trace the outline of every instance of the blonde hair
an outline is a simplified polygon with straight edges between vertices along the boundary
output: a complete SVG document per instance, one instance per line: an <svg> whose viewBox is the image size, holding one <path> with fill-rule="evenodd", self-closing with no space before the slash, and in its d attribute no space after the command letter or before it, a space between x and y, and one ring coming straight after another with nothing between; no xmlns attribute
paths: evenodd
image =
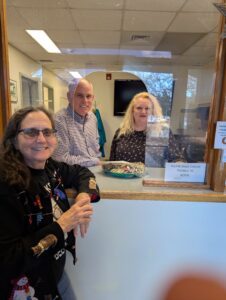
<svg viewBox="0 0 226 300"><path fill-rule="evenodd" d="M118 136L116 137L121 137L119 136L124 135L132 133L134 130L134 120L133 113L134 105L135 105L138 98L144 98L149 100L153 107L152 111L152 115L158 118L163 118L162 109L157 98L147 92L142 92L135 95L130 102L130 103L127 109L123 120L120 126Z"/></svg>

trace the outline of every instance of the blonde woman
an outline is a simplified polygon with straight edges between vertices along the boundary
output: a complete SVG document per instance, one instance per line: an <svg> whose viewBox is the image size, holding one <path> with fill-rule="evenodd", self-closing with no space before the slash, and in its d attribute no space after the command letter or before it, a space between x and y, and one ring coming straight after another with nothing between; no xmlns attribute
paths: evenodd
<svg viewBox="0 0 226 300"><path fill-rule="evenodd" d="M142 92L135 95L131 101L128 107L123 120L120 127L115 134L112 142L110 156L110 160L116 161L121 160L132 162L145 162L145 153L146 137L148 118L154 119L159 124L163 118L162 109L157 99L152 95L146 92ZM174 160L169 157L176 154L176 159L181 159L181 153L175 142L172 134L169 130L169 144L173 144L173 147L169 147L169 151L167 161ZM158 156L159 153L159 149L156 148L155 151ZM160 131L162 126L158 126L159 129ZM162 155L166 156L165 154Z"/></svg>

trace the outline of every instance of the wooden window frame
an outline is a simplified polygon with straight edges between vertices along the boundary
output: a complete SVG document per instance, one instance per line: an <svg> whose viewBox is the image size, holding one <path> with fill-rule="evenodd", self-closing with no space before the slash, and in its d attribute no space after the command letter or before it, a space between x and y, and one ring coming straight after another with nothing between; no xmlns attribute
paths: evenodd
<svg viewBox="0 0 226 300"><path fill-rule="evenodd" d="M207 135L207 146L206 161L208 165L207 185L204 186L218 192L223 192L225 188L225 184L226 164L221 162L222 150L213 149L213 145L216 123L218 121L226 121L226 39L222 39L221 36L224 31L225 22L225 18L222 14L219 29L219 37L216 51L215 66L215 83L213 96L211 102L208 126ZM3 135L4 129L11 114L11 103L10 99L9 76L8 45L6 10L6 0L2 0L0 3L0 138ZM185 185L178 183L176 187L185 187ZM193 187L200 188L202 186L193 184ZM165 186L169 186L169 183L165 183ZM221 2L226 4L226 0ZM164 186L164 182L160 184ZM188 187L191 187L190 183Z"/></svg>

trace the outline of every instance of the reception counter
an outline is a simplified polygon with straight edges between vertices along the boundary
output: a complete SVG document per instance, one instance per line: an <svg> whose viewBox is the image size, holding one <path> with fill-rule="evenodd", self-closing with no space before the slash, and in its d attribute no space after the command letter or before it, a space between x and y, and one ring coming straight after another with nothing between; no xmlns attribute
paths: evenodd
<svg viewBox="0 0 226 300"><path fill-rule="evenodd" d="M170 183L160 187L159 181L163 176L164 169L149 169L147 173L152 174L152 186L143 186L143 180L149 178L146 174L143 178L121 178L111 177L104 174L102 170L101 166L91 167L90 169L95 175L99 187L101 192L101 199L113 199L117 200L121 199L136 200L161 200L184 201L207 202L226 202L226 193L218 193L211 190L206 186L199 184L180 184ZM73 191L68 191L70 198L73 194Z"/></svg>
<svg viewBox="0 0 226 300"><path fill-rule="evenodd" d="M77 251L78 261L74 267L70 254L68 254L66 268L75 291L78 300L163 300L162 296L169 283L175 276L179 276L183 272L200 272L226 282L226 207L224 194L218 194L208 190L164 188L158 187L144 187L141 179L122 179L107 177L102 174L101 168L97 167L92 169L96 175L101 190L102 200L94 205L94 215L87 235L84 239L77 237Z"/></svg>

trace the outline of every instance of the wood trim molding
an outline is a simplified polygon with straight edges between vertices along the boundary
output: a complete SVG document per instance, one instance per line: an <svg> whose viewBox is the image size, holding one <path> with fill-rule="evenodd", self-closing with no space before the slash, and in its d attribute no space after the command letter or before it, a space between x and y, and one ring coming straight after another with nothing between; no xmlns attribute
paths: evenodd
<svg viewBox="0 0 226 300"><path fill-rule="evenodd" d="M208 128L207 135L207 144L208 150L207 161L209 164L209 170L208 175L207 182L211 189L217 192L223 192L225 186L226 164L222 163L221 158L222 154L222 150L213 149L214 140L216 125L216 121L225 121L226 119L225 113L226 109L226 105L225 101L226 97L226 39L221 39L222 32L224 31L225 21L225 17L221 16L221 24L219 32L219 39L217 47L215 65L216 74L213 98L211 104L211 108Z"/></svg>
<svg viewBox="0 0 226 300"><path fill-rule="evenodd" d="M101 190L101 200L109 200L113 199L117 201L118 200L147 200L154 201L152 200L165 201L177 201L200 202L207 202L226 203L226 193L217 193L210 190L198 190L188 189L186 190L178 188L179 189L173 188L169 189L165 188L160 188L154 191L148 190L149 191L138 192L126 190L121 191L119 190ZM68 198L73 199L77 193L72 189L67 189L66 191Z"/></svg>
<svg viewBox="0 0 226 300"><path fill-rule="evenodd" d="M4 66L0 68L0 102L0 137L2 137L4 130L4 129L11 114L10 92L9 83L9 72L8 49L8 40L7 31L6 8L6 2L5 0L1 0L0 3L0 66Z"/></svg>
<svg viewBox="0 0 226 300"><path fill-rule="evenodd" d="M142 181L144 186L153 187L167 187L180 188L184 188L201 189L207 189L207 191L210 187L208 185L200 183L195 183L177 182L169 182L157 180L147 179L143 179L143 181Z"/></svg>

